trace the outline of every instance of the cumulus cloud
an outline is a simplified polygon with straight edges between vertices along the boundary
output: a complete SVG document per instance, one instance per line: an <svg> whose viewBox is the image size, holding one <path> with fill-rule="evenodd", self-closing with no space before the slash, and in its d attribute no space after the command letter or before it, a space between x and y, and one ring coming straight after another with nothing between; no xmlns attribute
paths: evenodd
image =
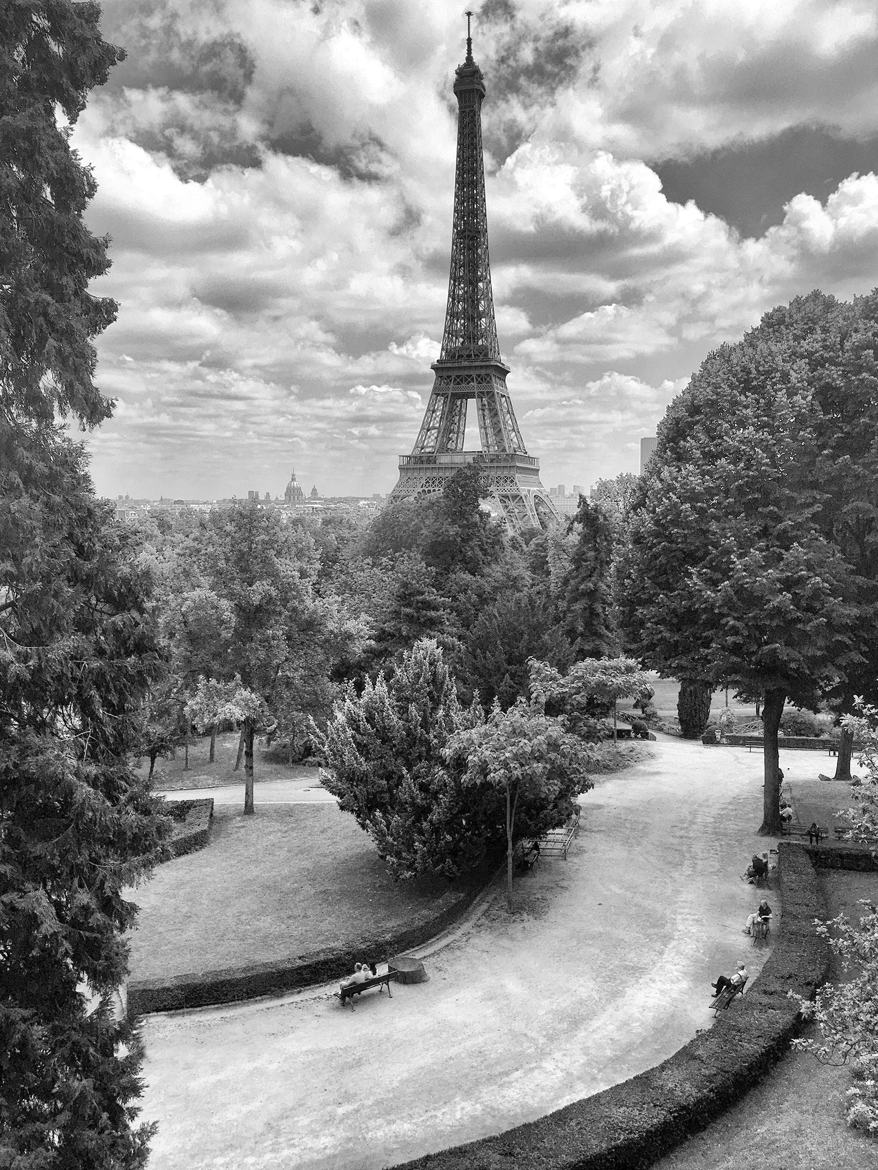
<svg viewBox="0 0 878 1170"><path fill-rule="evenodd" d="M94 290L120 300L119 320L99 339L101 385L118 403L116 417L91 441L99 490L211 496L282 490L291 464L326 491L389 490L396 478L396 456L411 449L432 383L446 303L455 153L454 67L463 59L465 26L452 0L419 7L406 0L251 0L116 0L103 14L107 36L130 52L81 117L73 141L95 171L100 190L88 214L93 231L111 234L113 267ZM773 305L818 286L846 297L869 288L878 269L878 179L871 173L841 175L821 196L796 192L760 239L743 238L724 218L664 194L654 160L688 159L819 120L851 136L878 132L877 15L871 0L780 0L769 8L755 0L668 0L659 6L646 0L488 0L474 22L474 51L487 81L484 128L492 268L500 345L512 369L509 386L528 449L543 458L543 482L590 480L637 467L639 443L710 348L738 336Z"/></svg>

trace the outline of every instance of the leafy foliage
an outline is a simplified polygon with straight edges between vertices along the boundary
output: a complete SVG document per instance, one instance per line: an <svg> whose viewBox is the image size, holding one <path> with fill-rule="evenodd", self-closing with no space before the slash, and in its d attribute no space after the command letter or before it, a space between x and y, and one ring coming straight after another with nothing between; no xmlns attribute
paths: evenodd
<svg viewBox="0 0 878 1170"><path fill-rule="evenodd" d="M668 675L724 681L744 695L765 698L765 782L762 832L778 832L777 728L786 698L807 708L860 672L869 658L871 637L862 622L875 604L874 567L869 560L876 487L855 468L847 475L844 448L863 449L863 413L873 420L878 410L873 352L863 341L878 331L878 303L869 297L845 306L817 292L772 312L739 343L712 352L661 423L657 450L640 482L620 591L626 629L636 654ZM855 528L857 516L865 526L857 542L837 520L842 513Z"/></svg>
<svg viewBox="0 0 878 1170"><path fill-rule="evenodd" d="M858 698L856 713L845 717L844 729L861 744L860 765L864 770L864 774L850 789L853 805L841 813L846 827L846 838L869 845L878 851L878 708Z"/></svg>
<svg viewBox="0 0 878 1170"><path fill-rule="evenodd" d="M602 720L621 698L639 696L648 685L648 676L633 659L621 657L613 659L585 659L576 663L564 676L546 663L530 660L530 686L533 699L550 712L564 716L571 731L586 742L602 739L604 733Z"/></svg>
<svg viewBox="0 0 878 1170"><path fill-rule="evenodd" d="M817 933L825 937L840 960L842 971L851 977L843 981L819 987L813 1002L797 996L803 1017L815 1021L821 1034L819 1039L797 1039L792 1041L793 1047L810 1053L824 1064L851 1064L855 1084L847 1093L846 1116L849 1124L873 1136L878 1136L878 955L878 911L872 903L862 901L863 913L855 923L843 915L815 926Z"/></svg>
<svg viewBox="0 0 878 1170"><path fill-rule="evenodd" d="M505 810L504 824L507 844L507 903L512 910L513 851L516 842L523 837L538 838L550 829L560 826L573 814L576 796L594 787L587 774L588 754L582 739L567 732L564 719L547 716L540 707L520 699L505 712L496 702L485 722L457 732L450 737L443 754L450 768L461 777L462 784L480 793L486 788L503 795Z"/></svg>

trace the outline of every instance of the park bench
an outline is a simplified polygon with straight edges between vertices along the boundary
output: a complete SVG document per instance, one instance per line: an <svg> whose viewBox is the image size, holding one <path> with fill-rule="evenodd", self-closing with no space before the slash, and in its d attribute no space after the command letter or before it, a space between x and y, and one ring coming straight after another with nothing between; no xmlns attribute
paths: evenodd
<svg viewBox="0 0 878 1170"><path fill-rule="evenodd" d="M569 848L575 838L578 827L578 818L571 818L562 828L550 831L540 840L540 856L562 856L566 862Z"/></svg>
<svg viewBox="0 0 878 1170"><path fill-rule="evenodd" d="M738 996L742 995L747 982L746 977L743 982L725 986L714 999L710 1006L714 1013L715 1019L720 1010L726 1010L734 999Z"/></svg>
<svg viewBox="0 0 878 1170"><path fill-rule="evenodd" d="M390 982L395 974L389 971L372 977L362 982L343 985L336 994L343 1006L349 999L352 1010L354 1010L353 997L378 986L380 992L386 987L388 995L392 999L392 993L390 989Z"/></svg>
<svg viewBox="0 0 878 1170"><path fill-rule="evenodd" d="M827 738L820 737L780 736L778 740L778 747L793 750L808 750L827 751L830 755L837 754L838 748L838 742ZM731 746L748 746L748 751L763 750L764 740L761 735L754 735L729 733L724 738L724 742Z"/></svg>

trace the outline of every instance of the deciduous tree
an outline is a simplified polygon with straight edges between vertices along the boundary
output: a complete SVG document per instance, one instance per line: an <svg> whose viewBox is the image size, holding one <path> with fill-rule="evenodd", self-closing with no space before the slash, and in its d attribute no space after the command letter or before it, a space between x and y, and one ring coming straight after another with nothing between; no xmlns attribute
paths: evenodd
<svg viewBox="0 0 878 1170"><path fill-rule="evenodd" d="M849 386L851 412L826 412L822 394L828 380L843 399L846 387L839 374L850 340L836 301L817 292L769 315L737 345L721 347L707 358L660 425L657 451L641 480L625 570L637 600L626 603L626 625L636 651L653 666L675 677L700 677L734 686L743 695L763 698L765 753L762 834L780 832L777 732L785 700L813 709L821 696L863 665L865 643L859 627L867 594L831 521L838 509L852 508L875 491L856 477L844 480L854 497L848 501L835 481L843 440L839 437L830 475L819 453L840 426L853 442L862 424L855 409L859 393Z"/></svg>
<svg viewBox="0 0 878 1170"><path fill-rule="evenodd" d="M465 788L474 788L477 793L486 787L501 794L503 802L507 865L507 908L513 910L512 886L514 846L523 837L539 837L549 830L563 824L573 813L577 796L594 786L587 775L588 753L582 739L567 732L564 719L547 716L541 708L520 699L505 712L495 703L486 721L452 734L442 754L452 771L460 774Z"/></svg>

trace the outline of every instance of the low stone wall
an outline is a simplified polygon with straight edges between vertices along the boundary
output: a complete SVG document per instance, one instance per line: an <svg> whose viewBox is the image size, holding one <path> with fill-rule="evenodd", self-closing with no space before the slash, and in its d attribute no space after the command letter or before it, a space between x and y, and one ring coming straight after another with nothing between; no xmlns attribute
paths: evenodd
<svg viewBox="0 0 878 1170"><path fill-rule="evenodd" d="M829 947L813 930L812 920L825 914L812 858L805 846L782 842L778 851L783 917L780 938L748 993L717 1018L713 1025L659 1065L616 1086L505 1133L405 1163L405 1170L509 1170L526 1165L534 1170L633 1170L648 1166L718 1116L764 1075L783 1053L800 1026L797 1008L788 991L811 998L828 971Z"/></svg>
<svg viewBox="0 0 878 1170"><path fill-rule="evenodd" d="M213 797L182 801L166 801L167 810L174 820L173 833L167 845L168 860L190 853L204 847L209 843L214 811L214 802Z"/></svg>
<svg viewBox="0 0 878 1170"><path fill-rule="evenodd" d="M127 989L127 1013L131 1020L142 1014L240 1001L285 992L349 975L356 961L384 962L394 955L427 942L460 918L493 877L495 869L482 870L464 889L448 891L406 926L384 934L364 937L342 948L328 949L271 962L158 979L129 981Z"/></svg>

